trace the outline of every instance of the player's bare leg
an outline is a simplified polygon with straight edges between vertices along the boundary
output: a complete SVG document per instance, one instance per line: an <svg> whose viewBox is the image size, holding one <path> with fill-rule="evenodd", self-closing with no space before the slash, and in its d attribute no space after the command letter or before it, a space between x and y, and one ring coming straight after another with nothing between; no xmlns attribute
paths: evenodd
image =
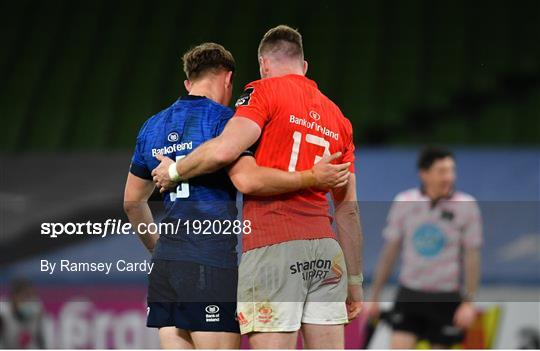
<svg viewBox="0 0 540 351"><path fill-rule="evenodd" d="M164 349L194 349L194 345L189 333L185 330L174 327L163 327L159 329L160 348Z"/></svg>
<svg viewBox="0 0 540 351"><path fill-rule="evenodd" d="M204 332L200 331L198 332L191 332L190 336L196 349L240 349L240 333L224 332Z"/></svg>
<svg viewBox="0 0 540 351"><path fill-rule="evenodd" d="M394 349L414 349L417 342L417 338L414 334L406 332L400 331L396 331L392 333L391 342L391 348Z"/></svg>
<svg viewBox="0 0 540 351"><path fill-rule="evenodd" d="M293 332L267 332L255 332L249 334L249 339L250 345L252 349L295 349L297 343L298 331Z"/></svg>
<svg viewBox="0 0 540 351"><path fill-rule="evenodd" d="M305 349L344 349L345 344L344 337L344 324L334 325L326 325L306 324L302 324L302 332Z"/></svg>

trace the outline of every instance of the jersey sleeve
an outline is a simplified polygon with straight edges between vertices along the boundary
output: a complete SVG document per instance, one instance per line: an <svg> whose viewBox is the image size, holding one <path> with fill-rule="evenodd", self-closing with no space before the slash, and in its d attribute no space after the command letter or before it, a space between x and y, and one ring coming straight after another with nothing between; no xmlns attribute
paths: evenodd
<svg viewBox="0 0 540 351"><path fill-rule="evenodd" d="M482 245L483 239L483 235L482 233L483 229L481 215L479 207L476 201L472 200L473 201L466 201L462 203L463 209L468 216L463 228L463 246L467 248L478 248Z"/></svg>
<svg viewBox="0 0 540 351"><path fill-rule="evenodd" d="M269 101L270 99L270 90L266 85L259 82L254 82L247 85L244 91L235 104L236 110L234 117L245 117L257 123L262 130L268 121L269 121L271 113L271 109Z"/></svg>
<svg viewBox="0 0 540 351"><path fill-rule="evenodd" d="M152 180L151 172L148 168L143 156L144 154L144 145L145 141L144 137L145 133L145 126L143 126L137 138L136 144L133 156L131 161L130 168L130 173L138 177L143 179Z"/></svg>
<svg viewBox="0 0 540 351"><path fill-rule="evenodd" d="M399 194L394 200L389 211L385 228L383 230L383 238L387 241L401 240L403 236L404 232L404 219L406 214L407 202L401 199Z"/></svg>
<svg viewBox="0 0 540 351"><path fill-rule="evenodd" d="M350 172L353 173L355 172L355 147L354 143L353 136L352 126L348 120L347 119L348 124L347 133L349 140L348 140L343 153L342 159L342 163L351 162L349 169Z"/></svg>

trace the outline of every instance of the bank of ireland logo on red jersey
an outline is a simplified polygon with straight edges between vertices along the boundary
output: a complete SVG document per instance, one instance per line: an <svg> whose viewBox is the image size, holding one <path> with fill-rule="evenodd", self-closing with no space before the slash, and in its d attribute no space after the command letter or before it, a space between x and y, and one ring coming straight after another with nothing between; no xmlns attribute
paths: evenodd
<svg viewBox="0 0 540 351"><path fill-rule="evenodd" d="M319 121L321 117L320 116L317 112L312 110L312 111L309 112L309 115L313 120L318 121Z"/></svg>

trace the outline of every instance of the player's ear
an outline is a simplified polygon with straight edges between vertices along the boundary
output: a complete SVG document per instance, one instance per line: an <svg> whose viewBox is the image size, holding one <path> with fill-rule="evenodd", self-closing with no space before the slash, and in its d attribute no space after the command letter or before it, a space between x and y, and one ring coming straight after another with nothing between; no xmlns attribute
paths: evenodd
<svg viewBox="0 0 540 351"><path fill-rule="evenodd" d="M232 86L233 78L233 73L232 71L228 71L225 77L225 82L226 86Z"/></svg>
<svg viewBox="0 0 540 351"><path fill-rule="evenodd" d="M191 90L191 83L190 81L186 79L185 81L184 79L184 86L187 92L189 93Z"/></svg>
<svg viewBox="0 0 540 351"><path fill-rule="evenodd" d="M267 64L265 59L261 56L259 56L259 60L260 74L261 78L262 78L266 77L268 69L267 68Z"/></svg>
<svg viewBox="0 0 540 351"><path fill-rule="evenodd" d="M304 60L303 63L303 70L304 76L307 72L308 68L308 62Z"/></svg>

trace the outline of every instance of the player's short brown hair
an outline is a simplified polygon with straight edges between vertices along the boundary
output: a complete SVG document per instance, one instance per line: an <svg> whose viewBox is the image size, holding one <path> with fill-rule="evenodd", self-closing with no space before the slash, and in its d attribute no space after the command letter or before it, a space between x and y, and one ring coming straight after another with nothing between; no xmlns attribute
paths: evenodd
<svg viewBox="0 0 540 351"><path fill-rule="evenodd" d="M298 58L303 60L304 56L303 51L302 36L297 30L285 25L279 25L276 27L272 28L265 33L259 45L258 52L259 56L270 53L278 53L291 58Z"/></svg>
<svg viewBox="0 0 540 351"><path fill-rule="evenodd" d="M188 50L182 57L184 71L188 80L193 81L199 79L205 74L211 72L215 73L220 70L232 71L234 74L235 68L235 61L233 55L221 45L209 42L207 43L203 43Z"/></svg>

